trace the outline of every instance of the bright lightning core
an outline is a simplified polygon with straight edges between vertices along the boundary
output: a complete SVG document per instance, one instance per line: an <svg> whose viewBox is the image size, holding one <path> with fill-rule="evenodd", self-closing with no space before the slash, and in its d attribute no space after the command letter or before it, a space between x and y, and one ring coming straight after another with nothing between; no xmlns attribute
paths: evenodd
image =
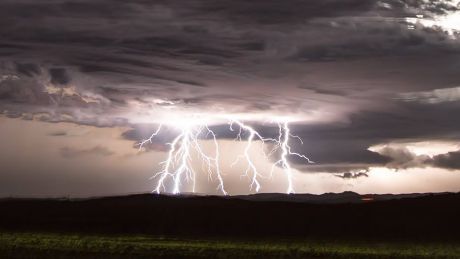
<svg viewBox="0 0 460 259"><path fill-rule="evenodd" d="M210 118L203 115L193 115L183 119L175 119L174 122L160 123L157 130L148 138L139 143L139 149L143 148L145 144L152 143L153 138L159 134L166 124L173 126L179 130L178 134L169 144L169 150L167 153L167 158L160 164L162 169L151 177L157 180L156 186L154 192L159 193L164 192L168 192L165 182L172 179L173 184L171 192L175 194L181 193L181 188L184 184L184 181L192 184L192 191L195 192L196 177L197 173L192 164L192 152L196 152L199 159L205 164L204 171L208 174L208 178L212 179L216 178L218 182L217 188L222 194L227 195L225 185L219 164L220 160L220 151L216 133L209 126ZM245 148L243 154L238 155L233 165L243 160L246 165L246 169L241 174L250 179L250 189L259 192L261 185L259 181L262 176L255 165L251 156L250 151L256 141L260 141L264 145L270 145L269 153L264 151L265 158L273 158L273 156L278 155L272 166L270 176L272 176L275 166L281 167L284 172L288 185L285 193L294 193L292 171L291 166L288 160L289 156L296 156L302 158L308 163L313 163L310 159L303 155L291 151L290 140L295 139L303 144L302 140L297 136L292 135L289 127L288 120L279 119L275 122L279 129L277 138L267 138L262 136L257 130L246 123L242 120L236 119L235 116L218 116L218 120L227 122L229 126L229 130L237 133L235 141L246 142ZM200 145L199 139L204 137L212 139L214 146L214 151L212 155L206 153Z"/></svg>

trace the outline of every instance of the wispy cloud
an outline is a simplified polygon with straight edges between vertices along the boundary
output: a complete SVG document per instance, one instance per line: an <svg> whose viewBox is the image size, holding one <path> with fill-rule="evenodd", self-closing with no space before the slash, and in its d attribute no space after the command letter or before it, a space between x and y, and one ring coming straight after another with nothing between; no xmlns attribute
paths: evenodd
<svg viewBox="0 0 460 259"><path fill-rule="evenodd" d="M98 146L88 149L80 149L69 147L64 147L60 149L60 154L65 158L76 158L84 156L95 156L93 155L100 156L110 156L114 154L114 152L113 152L108 149L104 147Z"/></svg>

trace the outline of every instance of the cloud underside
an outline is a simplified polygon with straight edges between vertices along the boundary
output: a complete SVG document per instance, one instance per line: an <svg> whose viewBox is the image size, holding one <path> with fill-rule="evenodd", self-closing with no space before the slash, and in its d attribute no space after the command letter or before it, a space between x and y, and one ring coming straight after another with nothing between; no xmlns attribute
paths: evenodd
<svg viewBox="0 0 460 259"><path fill-rule="evenodd" d="M459 140L460 120L454 118L460 107L459 40L441 29L408 24L406 18L421 15L429 18L457 11L448 1L338 0L296 1L242 1L109 1L105 0L55 1L8 0L0 2L0 109L6 116L55 122L63 121L96 126L127 126L133 128L123 137L136 141L147 136L153 125L145 125L145 118L179 111L277 114L300 117L300 122L292 125L294 133L306 140L304 145L294 144L296 149L312 158L317 163L305 169L299 161L292 161L305 170L340 172L365 169L376 165L402 168L412 166L430 166L459 169L459 152L452 152L424 158L399 150L376 152L367 149L373 145L405 140L410 141L441 140L455 142ZM79 150L61 150L64 156L80 156ZM265 125L259 129L270 136L276 129ZM164 136L153 148L164 150ZM110 151L95 149L93 153L109 155ZM222 128L220 138L230 138ZM346 179L364 175L346 174Z"/></svg>

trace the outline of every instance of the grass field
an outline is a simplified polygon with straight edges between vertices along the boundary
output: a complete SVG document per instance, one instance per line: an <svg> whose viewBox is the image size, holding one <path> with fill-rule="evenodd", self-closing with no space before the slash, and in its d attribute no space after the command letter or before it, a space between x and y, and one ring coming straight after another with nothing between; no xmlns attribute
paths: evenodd
<svg viewBox="0 0 460 259"><path fill-rule="evenodd" d="M425 258L429 259L436 258L460 258L460 244L446 243L421 243L397 242L320 241L282 240L208 240L163 238L143 236L106 236L32 233L1 233L0 238L0 258Z"/></svg>

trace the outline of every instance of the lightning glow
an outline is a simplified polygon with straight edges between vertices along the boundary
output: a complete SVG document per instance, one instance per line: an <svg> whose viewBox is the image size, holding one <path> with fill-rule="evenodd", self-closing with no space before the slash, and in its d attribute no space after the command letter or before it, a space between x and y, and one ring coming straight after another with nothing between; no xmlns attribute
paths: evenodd
<svg viewBox="0 0 460 259"><path fill-rule="evenodd" d="M206 116L202 114L187 116L183 119L177 118L167 123L160 123L156 131L152 133L149 137L138 144L140 150L144 148L146 144L153 142L153 138L157 136L161 131L165 124L178 129L179 133L171 142L167 144L169 148L166 159L160 163L162 169L153 175L151 179L157 179L156 187L153 191L157 193L166 192L171 192L174 194L179 194L183 185L189 182L192 186L192 191L195 192L196 177L197 173L192 164L192 152L196 152L198 157L204 165L203 170L207 173L210 180L217 178L218 183L217 188L223 195L229 195L225 188L223 175L220 168L220 153L219 149L218 136L215 131L210 128L211 121L215 125L217 121L227 121L230 131L236 131L235 125L238 127L235 141L246 142L243 154L237 155L236 160L232 165L236 164L242 160L246 163L246 169L242 172L242 176L250 179L250 189L259 192L261 188L260 178L264 177L257 168L251 156L251 151L256 141L260 141L264 146L269 146L269 152L264 151L268 148L264 148L263 155L268 159L274 160L270 174L271 177L276 166L280 166L285 174L288 184L286 193L294 193L292 168L288 160L289 156L296 156L304 160L308 163L314 163L304 155L291 151L290 140L294 138L303 143L300 137L292 135L288 123L288 119L279 119L272 123L278 126L278 134L277 138L264 137L261 133L244 121L233 116ZM214 150L212 155L207 154L202 148L199 140L203 138L210 138L214 146ZM169 191L166 183L169 179L172 183L172 189ZM272 157L276 155L276 160Z"/></svg>
<svg viewBox="0 0 460 259"><path fill-rule="evenodd" d="M442 2L443 4L453 10L440 15L436 15L433 17L424 17L424 15L418 15L415 17L407 17L406 21L409 25L408 29L415 29L419 25L430 28L440 29L447 33L451 37L455 39L458 35L460 31L460 10L459 12L460 4L460 0L447 0ZM425 2L430 3L430 0Z"/></svg>

